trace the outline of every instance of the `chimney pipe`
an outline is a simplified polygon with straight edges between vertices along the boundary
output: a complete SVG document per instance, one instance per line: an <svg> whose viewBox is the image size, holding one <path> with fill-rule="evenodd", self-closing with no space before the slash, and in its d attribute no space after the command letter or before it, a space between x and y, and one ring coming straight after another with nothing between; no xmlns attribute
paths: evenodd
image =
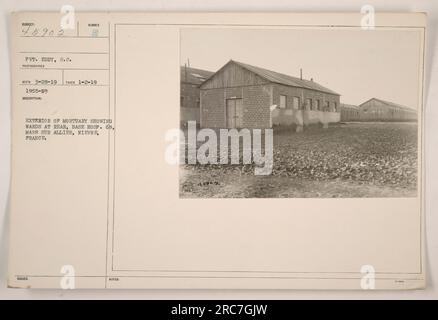
<svg viewBox="0 0 438 320"><path fill-rule="evenodd" d="M185 62L184 67L184 76L186 83L187 81L187 65Z"/></svg>
<svg viewBox="0 0 438 320"><path fill-rule="evenodd" d="M302 68L300 68L300 79L302 80L303 79L302 74Z"/></svg>
<svg viewBox="0 0 438 320"><path fill-rule="evenodd" d="M314 81L313 78L309 79L313 82Z"/></svg>

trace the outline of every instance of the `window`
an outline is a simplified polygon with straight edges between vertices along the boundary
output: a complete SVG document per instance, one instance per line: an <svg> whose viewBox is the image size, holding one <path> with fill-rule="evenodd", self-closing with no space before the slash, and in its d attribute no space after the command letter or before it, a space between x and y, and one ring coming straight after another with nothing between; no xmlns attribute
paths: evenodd
<svg viewBox="0 0 438 320"><path fill-rule="evenodd" d="M305 110L310 110L312 105L312 99L308 98L304 101L306 101L305 106Z"/></svg>
<svg viewBox="0 0 438 320"><path fill-rule="evenodd" d="M184 96L180 96L180 106L183 107L184 105Z"/></svg>
<svg viewBox="0 0 438 320"><path fill-rule="evenodd" d="M330 109L330 102L328 101L326 101L324 111L329 111Z"/></svg>
<svg viewBox="0 0 438 320"><path fill-rule="evenodd" d="M298 110L300 107L300 98L298 97L293 97L293 101L292 108L296 110Z"/></svg>
<svg viewBox="0 0 438 320"><path fill-rule="evenodd" d="M334 102L334 112L337 112L338 110L337 102Z"/></svg>
<svg viewBox="0 0 438 320"><path fill-rule="evenodd" d="M286 107L286 96L284 95L280 95L280 109L285 109Z"/></svg>
<svg viewBox="0 0 438 320"><path fill-rule="evenodd" d="M320 110L320 101L319 99L315 99L314 102L314 106L313 110Z"/></svg>
<svg viewBox="0 0 438 320"><path fill-rule="evenodd" d="M197 109L198 108L200 108L200 99L198 98L196 102Z"/></svg>

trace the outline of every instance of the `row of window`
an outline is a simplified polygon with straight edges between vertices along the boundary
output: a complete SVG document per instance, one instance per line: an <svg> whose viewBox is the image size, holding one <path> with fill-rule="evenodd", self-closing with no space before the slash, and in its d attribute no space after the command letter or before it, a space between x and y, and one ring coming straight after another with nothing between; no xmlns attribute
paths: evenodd
<svg viewBox="0 0 438 320"><path fill-rule="evenodd" d="M326 101L323 107L319 99L313 99L309 98L305 99L305 103L301 105L301 97L292 96L292 103L287 103L287 95L280 95L280 109L291 108L295 110L312 110L325 111L338 112L338 107L337 102ZM180 106L184 108L184 103L185 101L184 96L180 96ZM198 98L196 101L196 107L199 108L200 106L200 101Z"/></svg>
<svg viewBox="0 0 438 320"><path fill-rule="evenodd" d="M280 109L291 108L295 110L312 110L325 111L338 112L338 106L336 102L325 101L323 106L320 99L313 99L309 98L305 99L304 103L301 103L301 98L293 95L291 103L287 103L287 95L280 95Z"/></svg>

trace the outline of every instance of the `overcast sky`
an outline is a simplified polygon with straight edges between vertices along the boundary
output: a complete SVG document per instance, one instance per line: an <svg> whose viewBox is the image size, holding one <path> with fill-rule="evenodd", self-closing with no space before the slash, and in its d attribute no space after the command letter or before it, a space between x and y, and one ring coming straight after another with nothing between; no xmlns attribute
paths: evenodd
<svg viewBox="0 0 438 320"><path fill-rule="evenodd" d="M357 29L328 30L304 29L271 29L199 28L199 29L181 29L181 65L190 59L190 66L208 70L215 71L231 59L261 67L293 76L299 77L301 67L303 71L303 78L309 79L313 77L315 81L341 94L341 103L359 104L373 97L391 101L414 108L418 108L418 87L420 56L420 32L415 30L386 30L378 29L365 31Z"/></svg>

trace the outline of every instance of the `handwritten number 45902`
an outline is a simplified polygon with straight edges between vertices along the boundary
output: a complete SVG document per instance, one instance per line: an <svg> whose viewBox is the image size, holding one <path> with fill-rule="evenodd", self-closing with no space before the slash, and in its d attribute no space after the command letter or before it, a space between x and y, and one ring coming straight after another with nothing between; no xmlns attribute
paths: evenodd
<svg viewBox="0 0 438 320"><path fill-rule="evenodd" d="M64 30L62 29L57 30L53 29L45 28L38 28L31 25L30 25L25 28L22 29L22 35L25 36L45 37L46 36L50 37L63 36L64 34Z"/></svg>

